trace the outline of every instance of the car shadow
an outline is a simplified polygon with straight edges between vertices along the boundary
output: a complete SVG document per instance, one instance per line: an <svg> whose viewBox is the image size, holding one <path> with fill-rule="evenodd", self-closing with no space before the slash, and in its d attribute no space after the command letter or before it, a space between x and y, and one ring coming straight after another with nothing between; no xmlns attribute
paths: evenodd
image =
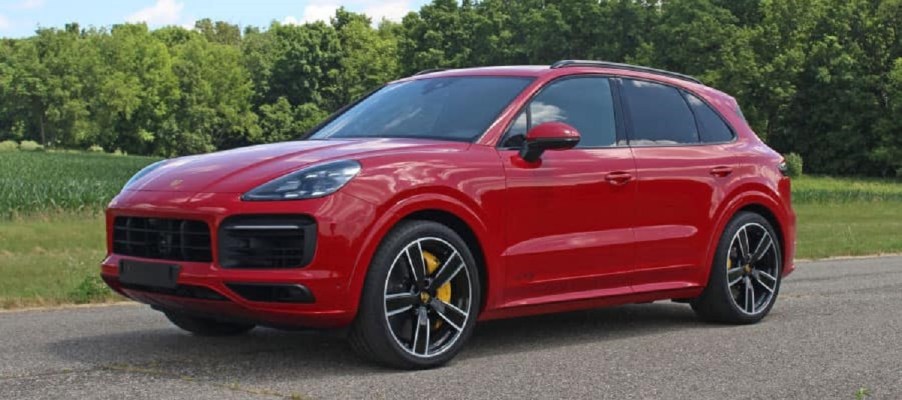
<svg viewBox="0 0 902 400"><path fill-rule="evenodd" d="M137 329L120 333L70 338L49 344L48 351L62 358L97 368L135 370L177 377L254 376L271 378L279 376L313 378L324 376L398 373L362 360L353 353L340 332L298 331L282 331L271 329L257 329L244 336L211 338L191 336L173 327L154 329ZM617 339L655 334L665 331L690 331L696 329L716 329L720 326L699 322L687 305L669 303L656 303L484 322L479 324L471 340L450 367L467 365L468 360L595 342L601 347Z"/></svg>

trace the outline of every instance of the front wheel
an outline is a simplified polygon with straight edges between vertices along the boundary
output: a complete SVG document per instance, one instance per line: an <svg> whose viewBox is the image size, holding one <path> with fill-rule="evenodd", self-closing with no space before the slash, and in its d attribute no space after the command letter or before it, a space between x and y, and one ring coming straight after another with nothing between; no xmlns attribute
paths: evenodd
<svg viewBox="0 0 902 400"><path fill-rule="evenodd" d="M467 245L456 232L441 224L429 221L408 221L402 223L387 235L373 259L365 281L358 315L351 329L350 340L353 348L364 357L395 368L416 369L436 367L449 361L458 353L472 332L479 307L481 291L476 262Z"/></svg>
<svg viewBox="0 0 902 400"><path fill-rule="evenodd" d="M759 214L741 211L727 225L720 239L711 270L708 284L701 296L690 303L693 309L702 319L715 322L745 324L758 322L771 310L777 297L781 283L782 261L781 247L771 224Z"/></svg>

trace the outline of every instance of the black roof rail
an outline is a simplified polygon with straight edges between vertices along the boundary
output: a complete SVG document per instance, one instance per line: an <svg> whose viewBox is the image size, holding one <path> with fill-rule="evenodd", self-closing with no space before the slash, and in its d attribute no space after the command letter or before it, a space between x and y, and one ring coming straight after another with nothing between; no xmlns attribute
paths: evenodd
<svg viewBox="0 0 902 400"><path fill-rule="evenodd" d="M447 68L432 68L434 69L429 69L423 70L418 72L411 76L417 76L431 73L445 71L449 69Z"/></svg>
<svg viewBox="0 0 902 400"><path fill-rule="evenodd" d="M551 69L571 67L598 67L651 73L688 81L695 83L702 84L700 80L691 76L674 72L647 67L627 64L603 61L579 60L561 60L551 65Z"/></svg>

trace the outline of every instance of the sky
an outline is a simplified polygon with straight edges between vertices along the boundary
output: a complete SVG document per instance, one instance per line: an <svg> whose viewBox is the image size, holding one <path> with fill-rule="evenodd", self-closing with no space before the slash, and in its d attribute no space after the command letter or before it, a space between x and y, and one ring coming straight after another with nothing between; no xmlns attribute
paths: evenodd
<svg viewBox="0 0 902 400"><path fill-rule="evenodd" d="M327 21L338 7L343 6L352 11L366 13L376 22L384 18L398 22L408 12L417 10L428 0L243 0L21 0L0 0L0 37L18 38L32 35L38 27L62 27L69 22L77 22L84 27L91 26L100 27L126 22L145 22L152 28L169 25L193 27L195 20L205 18L226 21L244 26L267 27L273 20L288 24L297 24L318 20Z"/></svg>

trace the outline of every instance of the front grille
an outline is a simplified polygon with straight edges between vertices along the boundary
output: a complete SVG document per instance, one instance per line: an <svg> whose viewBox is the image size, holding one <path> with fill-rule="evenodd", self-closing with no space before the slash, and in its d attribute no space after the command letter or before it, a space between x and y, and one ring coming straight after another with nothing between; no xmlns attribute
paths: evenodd
<svg viewBox="0 0 902 400"><path fill-rule="evenodd" d="M196 262L212 262L211 241L209 227L205 222L192 220L149 218L137 217L116 217L114 221L113 244L113 252L122 255L165 260Z"/></svg>
<svg viewBox="0 0 902 400"><path fill-rule="evenodd" d="M218 231L219 249L219 264L224 268L249 268L272 269L297 268L307 265L312 259L315 250L316 224L310 217L295 215L252 215L250 216L236 216L228 218L221 224Z"/></svg>

